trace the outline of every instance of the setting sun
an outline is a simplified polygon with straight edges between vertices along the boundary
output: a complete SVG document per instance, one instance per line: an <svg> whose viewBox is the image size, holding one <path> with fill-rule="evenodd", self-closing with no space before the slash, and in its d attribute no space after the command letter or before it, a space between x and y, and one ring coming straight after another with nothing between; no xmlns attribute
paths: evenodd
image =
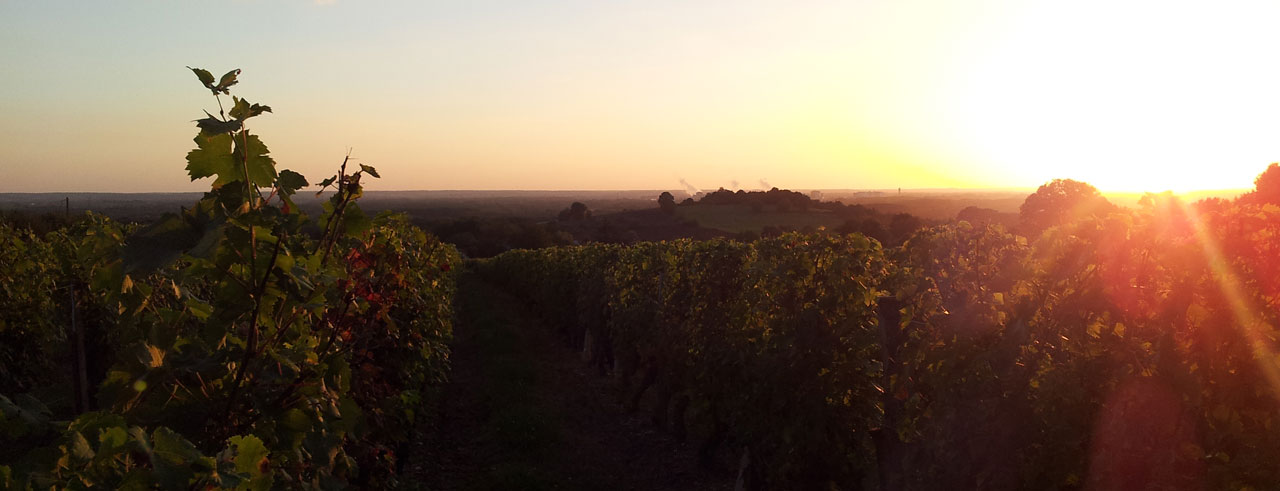
<svg viewBox="0 0 1280 491"><path fill-rule="evenodd" d="M953 114L959 129L984 161L1025 181L1041 181L1060 175L1087 181L1106 191L1184 191L1249 187L1257 170L1278 157L1280 97L1271 82L1280 77L1276 64L1262 62L1271 43L1269 28L1280 15L1280 4L1231 2L1214 5L1160 2L1074 2L1070 4L1040 4L1020 10L989 37L987 49L975 53L965 67L965 77L947 97L960 103Z"/></svg>
<svg viewBox="0 0 1280 491"><path fill-rule="evenodd" d="M0 159L9 164L0 191L172 190L181 173L163 170L181 147L138 147L136 139L171 134L172 123L202 116L185 108L199 101L171 88L188 76L183 67L198 62L213 69L243 68L261 77L263 93L284 94L271 117L255 123L263 132L276 131L275 155L306 170L326 168L352 147L357 157L395 171L397 181L373 184L380 189L678 189L680 179L707 189L763 180L790 188L1032 188L1059 176L1089 182L1106 192L1247 188L1259 168L1280 159L1280 97L1271 85L1280 75L1272 59L1271 28L1280 21L1280 5L1270 2L1044 2L907 0L899 2L690 4L685 2L595 5L572 2L537 4L494 2L471 6L409 2L375 6L354 2L272 2L252 5L255 17L276 27L268 33L233 28L216 42L225 48L209 55L200 4L88 5L71 11L47 4L9 2L0 7L5 26L0 61L14 68L0 76L7 93L0 105ZM144 107L125 95L140 91L152 97ZM126 169L140 176L125 180L107 169ZM87 76L103 83L71 82Z"/></svg>

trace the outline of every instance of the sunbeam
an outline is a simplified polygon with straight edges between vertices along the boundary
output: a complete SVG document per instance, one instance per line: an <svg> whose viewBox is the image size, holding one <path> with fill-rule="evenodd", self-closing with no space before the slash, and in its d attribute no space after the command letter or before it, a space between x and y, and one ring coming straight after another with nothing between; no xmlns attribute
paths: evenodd
<svg viewBox="0 0 1280 491"><path fill-rule="evenodd" d="M1251 307L1238 276L1223 253L1213 232L1208 228L1195 207L1178 199L1178 204L1186 214L1193 228L1194 236L1205 256L1211 273L1225 299L1235 320L1234 324L1241 335L1248 343L1261 372L1272 389L1272 394L1280 404L1280 368L1276 364L1276 352L1265 334L1275 329L1255 313L1255 309Z"/></svg>

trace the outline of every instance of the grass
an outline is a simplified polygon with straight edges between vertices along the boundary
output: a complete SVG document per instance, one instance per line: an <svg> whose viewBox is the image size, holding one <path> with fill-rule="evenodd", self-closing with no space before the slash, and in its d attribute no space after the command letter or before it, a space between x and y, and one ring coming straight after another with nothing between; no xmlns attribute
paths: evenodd
<svg viewBox="0 0 1280 491"><path fill-rule="evenodd" d="M552 410L539 403L536 396L539 382L532 347L522 337L517 309L507 303L509 299L474 277L464 276L460 299L466 328L470 330L471 342L478 351L481 384L473 388L480 391L483 405L488 408L483 427L486 438L499 453L498 462L486 469L483 476L473 476L475 489L552 489L560 487L556 479L547 473L545 465L560 439L557 417Z"/></svg>

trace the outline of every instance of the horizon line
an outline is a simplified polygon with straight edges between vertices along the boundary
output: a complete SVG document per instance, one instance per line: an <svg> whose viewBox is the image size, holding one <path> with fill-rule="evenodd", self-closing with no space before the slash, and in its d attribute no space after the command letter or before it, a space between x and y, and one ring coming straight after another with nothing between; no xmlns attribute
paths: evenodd
<svg viewBox="0 0 1280 491"><path fill-rule="evenodd" d="M448 188L444 189L366 189L365 193L398 192L466 192L555 193L590 192L613 192L622 193L645 192L679 192L692 195L687 189L668 188L602 189L598 188L586 189L520 189L498 188L475 189ZM1039 186L1032 187L933 187L869 188L843 188L777 187L776 189L797 192L801 191L838 192L911 192L932 191L965 192L1034 192ZM111 194L116 195L139 194L201 194L209 191L71 191L62 190L58 191L0 191L0 195L94 194ZM1176 195L1215 193L1241 193L1251 191L1253 188L1223 188L1182 191L1165 190L1155 191L1127 190L1098 190L1102 195L1157 194L1171 192ZM742 188L732 189L721 187L713 189L701 189L697 192L711 193L719 190L757 192L769 190L758 188ZM305 188L299 192L306 192Z"/></svg>

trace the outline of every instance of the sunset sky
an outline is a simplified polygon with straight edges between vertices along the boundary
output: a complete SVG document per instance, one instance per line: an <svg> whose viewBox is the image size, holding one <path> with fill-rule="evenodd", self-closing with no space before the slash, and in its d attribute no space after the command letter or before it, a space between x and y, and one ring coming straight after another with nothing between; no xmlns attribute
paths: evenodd
<svg viewBox="0 0 1280 491"><path fill-rule="evenodd" d="M244 69L233 94L272 106L276 112L252 121L278 163L316 181L334 172L347 150L385 176L371 189L680 189L680 178L700 188L774 186L797 189L929 187L1032 188L1056 176L1086 181L1108 192L1248 188L1256 175L1280 156L1280 2L969 1L923 0L823 2L573 1L158 1L85 2L0 0L0 192L201 190L208 182L190 183L183 168L203 108L215 113L218 105L185 66L204 67L215 73Z"/></svg>

